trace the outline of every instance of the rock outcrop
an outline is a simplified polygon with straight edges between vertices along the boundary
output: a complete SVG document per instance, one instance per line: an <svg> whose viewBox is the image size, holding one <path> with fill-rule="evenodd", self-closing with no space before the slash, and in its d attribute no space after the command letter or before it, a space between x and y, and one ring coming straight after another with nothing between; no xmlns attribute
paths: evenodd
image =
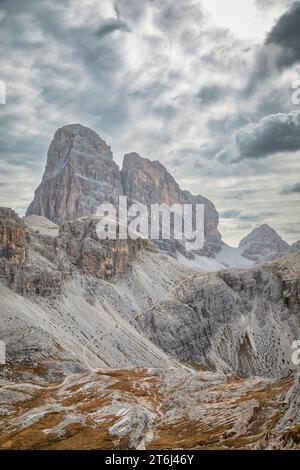
<svg viewBox="0 0 300 470"><path fill-rule="evenodd" d="M13 210L6 208L0 208L0 276L10 278L15 273L17 269L22 269L27 259L27 249L26 228L24 223Z"/></svg>
<svg viewBox="0 0 300 470"><path fill-rule="evenodd" d="M175 370L103 370L93 372L69 375L67 379L40 385L42 376L26 378L22 384L22 391L12 384L9 389L2 387L0 391L2 422L0 437L0 448L12 450L95 450L146 449L150 452L167 449L180 450L236 450L299 449L299 377L273 381L258 379L239 380L214 373L187 369Z"/></svg>
<svg viewBox="0 0 300 470"><path fill-rule="evenodd" d="M127 271L130 267L132 261L136 253L145 245L146 241L141 239L133 240L129 238L126 240L99 240L96 231L97 222L100 220L96 218L83 217L66 223L62 225L59 232L58 241L60 246L70 259L71 265L77 266L84 274L88 274L101 279L112 279L118 275Z"/></svg>
<svg viewBox="0 0 300 470"><path fill-rule="evenodd" d="M251 260L258 262L262 262L278 258L287 254L289 247L288 243L283 240L280 236L273 228L266 224L254 229L251 233L241 240L239 247L241 255Z"/></svg>
<svg viewBox="0 0 300 470"><path fill-rule="evenodd" d="M202 274L192 277L179 285L172 300L163 301L147 312L145 318L146 326L150 339L168 354L181 361L202 365L207 364L211 369L232 372L245 377L253 376L280 377L288 373L293 366L291 362L291 344L294 338L299 336L300 298L300 255L296 254L278 261L244 270L227 270L214 274Z"/></svg>
<svg viewBox="0 0 300 470"><path fill-rule="evenodd" d="M123 195L127 196L130 202L139 202L149 205L154 203L203 204L205 208L205 245L200 254L214 256L221 248L221 236L218 230L218 214L213 204L202 196L193 196L187 191L183 191L161 163L142 158L134 153L125 155L121 173L113 158L111 150L106 144L96 133L78 124L63 127L56 132L49 149L46 169L41 183L35 193L34 199L27 211L27 216L34 215L43 216L60 225L65 222L81 217L94 215L99 205L104 202L111 203L116 206L118 202L118 196ZM175 252L176 248L184 250L183 244L167 243L161 241L160 247L170 252Z"/></svg>
<svg viewBox="0 0 300 470"><path fill-rule="evenodd" d="M221 236L218 230L219 216L213 204L208 200L201 196L193 196L187 191L183 191L179 186L175 180L166 169L159 161L153 161L140 157L137 153L125 154L121 174L121 178L125 192L130 202L140 202L148 206L152 204L165 204L169 206L173 204L204 204L205 225L204 231L206 241L203 250L199 253L209 256L216 254L221 248ZM175 251L175 242L170 247L169 251ZM178 242L176 245L180 248Z"/></svg>
<svg viewBox="0 0 300 470"><path fill-rule="evenodd" d="M138 251L144 247L147 242L141 239L133 240L129 238L125 240L100 240L97 235L96 229L99 218L85 217L68 222L59 227L41 216L31 216L21 220L14 211L7 209L0 209L0 275L8 283L11 288L24 295L52 296L60 294L63 284L72 277L74 273L89 275L99 279L111 279L130 270L131 265Z"/></svg>
<svg viewBox="0 0 300 470"><path fill-rule="evenodd" d="M101 202L116 204L118 197L122 192L119 169L113 158L110 147L93 131L77 124L63 127L56 132L49 149L46 168L41 184L36 190L34 199L27 211L26 215L36 215L43 216L58 224L80 217L94 214Z"/></svg>

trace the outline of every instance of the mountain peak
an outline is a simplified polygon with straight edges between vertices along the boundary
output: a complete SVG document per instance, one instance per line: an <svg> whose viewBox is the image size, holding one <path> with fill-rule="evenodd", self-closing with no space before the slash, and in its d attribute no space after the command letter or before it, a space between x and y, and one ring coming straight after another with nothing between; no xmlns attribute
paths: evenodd
<svg viewBox="0 0 300 470"><path fill-rule="evenodd" d="M276 233L274 234L278 235L276 231L271 226L267 224L263 224L261 225L255 229L254 230L267 232L272 233Z"/></svg>
<svg viewBox="0 0 300 470"><path fill-rule="evenodd" d="M142 167L143 166L147 166L158 169L159 170L163 172L168 173L168 172L164 165L160 162L156 160L151 160L145 157L143 157L139 154L135 152L131 152L124 155L123 165L123 169L134 166Z"/></svg>
<svg viewBox="0 0 300 470"><path fill-rule="evenodd" d="M105 149L105 153L111 158L113 157L112 154L111 149L101 137L94 131L89 128L77 123L64 126L58 129L55 133L52 143L61 142L64 144L80 145L89 145L97 151L103 152ZM51 150L51 145L49 150Z"/></svg>
<svg viewBox="0 0 300 470"><path fill-rule="evenodd" d="M121 173L113 158L111 148L92 130L79 124L71 124L57 130L49 149L46 169L41 183L35 193L34 199L27 211L26 215L36 215L45 217L59 225L64 222L84 216L92 216L102 202L111 203L117 207L119 195L126 195L131 202L139 202L149 206L153 204L203 204L205 209L205 237L206 241L203 254L213 255L220 250L221 236L218 230L218 214L213 204L201 196L192 196L188 191L183 191L168 170L158 161L153 161L142 157L136 152L129 153L124 156L123 167Z"/></svg>
<svg viewBox="0 0 300 470"><path fill-rule="evenodd" d="M289 247L289 246L273 228L267 224L263 224L253 230L245 237L240 241L239 247L242 255L247 258L256 261L264 261L278 257L282 254L284 254Z"/></svg>
<svg viewBox="0 0 300 470"><path fill-rule="evenodd" d="M287 248L288 244L282 240L281 236L277 233L275 229L273 229L270 225L266 224L263 224L258 227L254 228L247 236L242 239L239 245L240 247L243 246L249 242L249 240L261 240L265 237L274 239L278 240L282 242L286 245Z"/></svg>
<svg viewBox="0 0 300 470"><path fill-rule="evenodd" d="M49 148L46 166L42 181L35 193L34 199L27 211L26 215L36 215L43 216L58 224L83 216L94 214L101 202L109 202L115 204L122 190L118 165L113 160L113 155L111 149L106 143L96 132L79 124L71 124L57 130Z"/></svg>

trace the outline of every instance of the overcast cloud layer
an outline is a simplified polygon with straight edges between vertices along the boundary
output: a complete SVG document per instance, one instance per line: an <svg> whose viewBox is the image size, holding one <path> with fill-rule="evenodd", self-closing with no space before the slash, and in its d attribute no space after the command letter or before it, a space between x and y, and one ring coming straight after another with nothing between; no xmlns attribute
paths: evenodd
<svg viewBox="0 0 300 470"><path fill-rule="evenodd" d="M293 86L300 86L300 2L284 0L243 0L243 10L240 0L66 0L0 0L0 78L7 84L7 105L0 105L0 205L12 207L22 214L32 199L34 190L39 183L45 166L47 150L55 130L64 125L78 122L95 130L111 145L117 163L121 164L124 153L135 151L151 159L158 159L164 164L184 188L212 199L221 214L221 228L225 241L234 244L259 223L269 223L290 243L300 238L300 175L300 104L292 103ZM251 21L251 28L240 28Z"/></svg>

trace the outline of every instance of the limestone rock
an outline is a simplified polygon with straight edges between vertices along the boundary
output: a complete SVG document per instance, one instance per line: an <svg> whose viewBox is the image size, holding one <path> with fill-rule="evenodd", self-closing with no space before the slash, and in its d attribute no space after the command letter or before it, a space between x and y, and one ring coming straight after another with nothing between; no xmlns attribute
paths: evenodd
<svg viewBox="0 0 300 470"><path fill-rule="evenodd" d="M152 204L166 204L170 206L175 203L182 204L203 204L205 213L205 245L200 254L204 254L209 256L217 253L221 248L221 236L218 230L219 217L214 205L208 200L201 196L193 196L187 191L183 191L179 186L175 180L161 163L144 158L135 153L124 155L123 167L121 171L121 177L125 193L131 202L140 202L148 206ZM169 251L175 251L174 246L169 247Z"/></svg>
<svg viewBox="0 0 300 470"><path fill-rule="evenodd" d="M27 371L23 372L24 380L2 386L0 392L1 429L0 436L0 449L19 450L90 450L109 449L117 452L121 449L154 451L165 449L184 452L188 449L196 452L200 450L268 450L272 449L299 450L299 376L291 376L288 380L238 379L211 372L185 369L139 370L109 370L100 368L96 371L70 374L66 377L54 378L47 384L41 372L32 377ZM125 466L127 457L120 458Z"/></svg>
<svg viewBox="0 0 300 470"><path fill-rule="evenodd" d="M101 279L111 279L130 270L131 265L138 251L146 245L146 241L141 239L135 240L100 240L97 235L96 228L99 218L85 217L68 222L59 227L44 217L30 216L23 220L19 218L15 212L9 209L0 209L0 274L11 288L24 295L51 297L60 295L63 284L75 273L89 275Z"/></svg>
<svg viewBox="0 0 300 470"><path fill-rule="evenodd" d="M59 243L71 260L72 264L80 268L85 273L103 279L111 279L129 269L131 260L133 260L135 253L145 245L145 241L140 239L132 241L129 237L128 240L100 240L97 236L96 229L97 223L100 219L96 218L84 217L66 223L61 226L58 238Z"/></svg>
<svg viewBox="0 0 300 470"><path fill-rule="evenodd" d="M213 204L202 196L193 196L187 191L183 191L161 163L147 160L134 153L125 155L124 159L123 168L121 172L114 161L110 147L93 131L77 124L63 127L56 132L49 149L46 168L40 185L35 192L35 196L26 213L27 217L33 215L42 216L59 225L67 221L86 216L90 216L95 214L99 205L104 202L117 206L118 196L123 195L128 196L129 202L138 202L149 205L154 203L205 204L205 245L199 254L213 256L221 250L221 236L218 230L218 214ZM188 257L193 256L184 250L184 244L161 240L159 244L161 248L175 254L177 249ZM28 223L37 223L28 219Z"/></svg>
<svg viewBox="0 0 300 470"><path fill-rule="evenodd" d="M83 216L94 214L101 202L117 203L117 198L122 192L118 165L113 161L110 147L93 131L77 124L63 127L56 132L49 149L46 169L41 184L36 190L34 199L27 211L26 216L33 214L43 216L58 224Z"/></svg>
<svg viewBox="0 0 300 470"><path fill-rule="evenodd" d="M244 270L227 270L214 274L205 274L192 276L178 286L172 300L163 301L147 312L145 319L146 324L144 329L148 332L150 339L172 357L184 362L204 366L205 364L214 369L237 374L244 377L254 376L277 377L286 375L293 367L291 360L291 344L294 338L299 336L300 296L300 258L299 254L278 261Z"/></svg>
<svg viewBox="0 0 300 470"><path fill-rule="evenodd" d="M8 277L12 276L15 271L23 267L27 258L27 246L26 231L24 223L12 209L4 208L0 208L0 276Z"/></svg>

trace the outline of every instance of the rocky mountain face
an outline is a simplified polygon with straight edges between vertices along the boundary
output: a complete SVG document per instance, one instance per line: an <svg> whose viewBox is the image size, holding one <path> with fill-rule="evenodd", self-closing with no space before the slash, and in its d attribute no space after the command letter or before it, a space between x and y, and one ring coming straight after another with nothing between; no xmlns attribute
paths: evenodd
<svg viewBox="0 0 300 470"><path fill-rule="evenodd" d="M284 376L293 366L291 362L291 343L293 338L299 334L300 322L300 253L278 261L245 270L225 270L215 274L197 274L183 282L175 289L172 300L163 301L147 312L145 329L148 333L151 340L171 356L186 363L206 363L217 370L232 371L241 376L247 377L252 376L277 377Z"/></svg>
<svg viewBox="0 0 300 470"><path fill-rule="evenodd" d="M289 247L288 243L285 242L273 228L266 224L254 229L251 233L241 240L239 246L239 250L242 256L257 262L261 262L271 260L283 256L288 253Z"/></svg>
<svg viewBox="0 0 300 470"><path fill-rule="evenodd" d="M130 266L130 262L134 259L135 255L141 248L145 246L146 242L141 239L133 240L129 238L126 240L99 240L96 232L97 218L81 218L63 224L59 231L58 240L59 246L63 248L70 259L71 265L75 265L81 268L83 273L91 275L101 279L112 279L125 272Z"/></svg>
<svg viewBox="0 0 300 470"><path fill-rule="evenodd" d="M80 125L70 125L59 129L55 134L49 149L46 167L42 181L35 193L34 199L27 211L27 215L33 214L43 216L58 224L80 217L94 214L100 203L105 202L116 204L118 196L123 193L118 166L114 161L110 147L93 131Z"/></svg>
<svg viewBox="0 0 300 470"><path fill-rule="evenodd" d="M2 274L10 288L32 299L44 298L57 303L56 309L60 312L62 299L68 297L68 286L80 283L79 293L93 306L100 302L106 312L115 317L115 311L148 341L175 361L205 366L246 377L257 375L267 377L281 377L291 369L291 340L300 329L300 281L300 254L293 254L284 260L241 270L228 269L213 273L204 273L182 266L168 255L163 255L146 240L99 240L96 233L97 218L85 217L64 223L55 236L44 233L41 227L49 228L44 219L36 220L38 229L34 228L32 220L22 222L13 212L1 211L2 233L7 234L3 239L1 256ZM157 265L154 271L153 262Z"/></svg>
<svg viewBox="0 0 300 470"><path fill-rule="evenodd" d="M274 447L295 448L299 445L299 374L291 362L292 342L300 337L300 263L299 254L246 269L230 269L212 273L205 273L180 265L177 259L140 240L127 244L98 239L95 235L96 217L85 217L64 223L58 228L40 216L21 220L11 211L4 210L0 212L1 228L1 266L10 267L3 270L0 285L1 312L0 319L1 340L6 343L7 365L0 368L0 448L95 448L103 447L156 448L270 448Z"/></svg>
<svg viewBox="0 0 300 470"><path fill-rule="evenodd" d="M6 277L11 276L20 268L21 270L27 259L27 250L26 227L24 223L12 209L2 208L0 210L0 276Z"/></svg>
<svg viewBox="0 0 300 470"><path fill-rule="evenodd" d="M121 175L124 191L131 203L136 202L141 202L149 207L152 204L165 204L169 206L176 204L200 204L204 205L205 226L204 230L206 243L201 253L209 256L215 254L220 250L221 242L221 236L218 230L219 216L213 204L208 200L201 196L193 196L187 191L183 191L161 163L144 158L135 153L125 154ZM181 245L173 243L169 250L174 251Z"/></svg>
<svg viewBox="0 0 300 470"><path fill-rule="evenodd" d="M0 208L0 274L10 287L23 294L32 294L46 296L60 293L63 283L69 279L75 269L84 274L89 274L97 278L106 279L112 278L126 271L135 255L145 244L145 240L99 240L96 233L98 218L81 218L65 223L59 228L45 218L29 216L22 221L13 210Z"/></svg>
<svg viewBox="0 0 300 470"><path fill-rule="evenodd" d="M110 147L93 131L80 125L71 125L63 127L56 132L49 149L46 168L41 184L36 190L34 199L27 211L27 216L34 214L45 217L60 225L65 222L80 217L95 214L97 208L102 201L117 205L117 197L124 194L131 202L139 202L149 205L153 203L165 203L170 205L174 203L205 204L205 246L201 253L209 256L217 254L221 247L221 236L218 230L218 214L213 204L201 196L192 196L189 192L181 190L175 180L159 162L153 162L134 153L125 155L121 172L114 161ZM161 244L161 247L166 249L170 252L175 250L174 243Z"/></svg>

